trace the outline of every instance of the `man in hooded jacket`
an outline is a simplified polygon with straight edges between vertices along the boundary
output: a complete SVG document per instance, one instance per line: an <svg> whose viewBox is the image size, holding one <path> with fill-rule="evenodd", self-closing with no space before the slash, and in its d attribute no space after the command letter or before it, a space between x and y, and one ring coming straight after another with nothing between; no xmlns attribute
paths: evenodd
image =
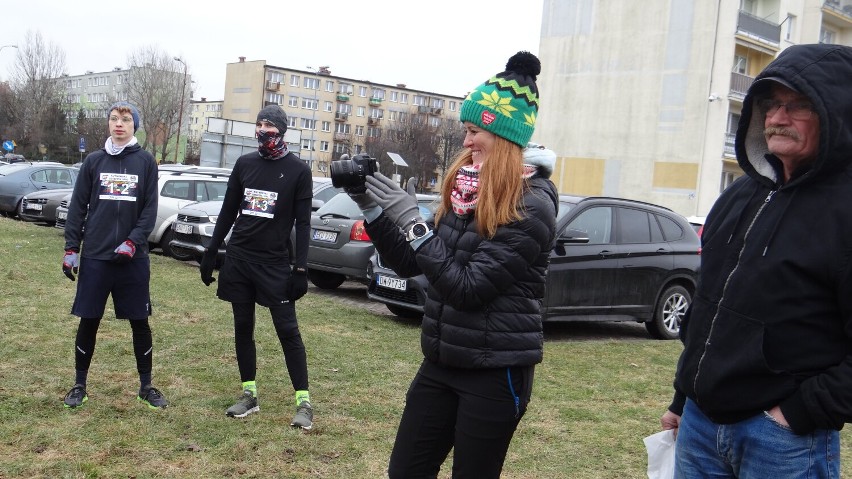
<svg viewBox="0 0 852 479"><path fill-rule="evenodd" d="M846 81L852 77L852 47L825 44L791 46L758 75L745 97L736 137L736 157L745 174L721 194L708 216L702 235L702 272L694 301L680 328L684 349L677 365L674 399L661 420L663 428L676 430L675 477L781 477L786 478L839 477L839 431L852 417L852 224L849 207L852 200L852 97Z"/></svg>

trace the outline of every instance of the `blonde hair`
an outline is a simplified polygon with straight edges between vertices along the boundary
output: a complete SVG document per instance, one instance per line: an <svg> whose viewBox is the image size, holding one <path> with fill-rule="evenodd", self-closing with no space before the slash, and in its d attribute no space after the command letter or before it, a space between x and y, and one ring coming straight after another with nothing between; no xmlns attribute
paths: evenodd
<svg viewBox="0 0 852 479"><path fill-rule="evenodd" d="M497 135L493 149L481 166L477 202L475 213L479 233L490 240L495 234L499 226L521 219L519 209L524 187L522 150L519 146ZM459 154L446 173L441 186L441 203L436 211L435 220L438 225L442 216L452 211L451 193L455 187L457 173L463 166L472 165L472 155L470 148L465 148Z"/></svg>

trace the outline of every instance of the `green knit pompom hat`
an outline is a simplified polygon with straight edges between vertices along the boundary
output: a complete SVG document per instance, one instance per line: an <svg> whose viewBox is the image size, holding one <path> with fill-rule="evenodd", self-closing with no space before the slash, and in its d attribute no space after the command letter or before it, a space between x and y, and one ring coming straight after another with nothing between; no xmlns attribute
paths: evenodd
<svg viewBox="0 0 852 479"><path fill-rule="evenodd" d="M539 106L538 90L535 81L541 70L541 64L536 56L526 51L521 51L512 56L506 64L506 71L497 74L468 94L461 108L460 121L472 123L483 129L525 148L533 133Z"/></svg>

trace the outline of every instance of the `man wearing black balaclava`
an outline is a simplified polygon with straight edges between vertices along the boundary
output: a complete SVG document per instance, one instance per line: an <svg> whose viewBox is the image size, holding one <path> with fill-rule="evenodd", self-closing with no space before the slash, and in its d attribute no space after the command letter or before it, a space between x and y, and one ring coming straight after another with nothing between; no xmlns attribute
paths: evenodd
<svg viewBox="0 0 852 479"><path fill-rule="evenodd" d="M295 302L307 292L307 261L312 193L311 169L294 154L288 151L284 136L288 124L285 112L277 104L264 107L258 114L255 131L258 142L258 151L243 155L236 161L210 243L201 262L201 279L208 286L215 281L212 275L217 252L229 230L233 227L224 263L220 269L217 297L231 303L234 316L235 346L243 393L236 403L226 411L227 416L240 418L259 411L256 381L256 349L254 339L255 303L269 308L275 329L284 352L285 361L295 393L296 413L290 425L307 430L312 429L313 411L310 402L306 354L295 314ZM294 224L296 229L294 254L287 246Z"/></svg>

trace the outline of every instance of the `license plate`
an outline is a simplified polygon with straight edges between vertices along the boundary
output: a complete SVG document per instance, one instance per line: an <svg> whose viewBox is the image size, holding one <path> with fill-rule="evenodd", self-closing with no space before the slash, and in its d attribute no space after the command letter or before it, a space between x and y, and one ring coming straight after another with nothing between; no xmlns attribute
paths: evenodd
<svg viewBox="0 0 852 479"><path fill-rule="evenodd" d="M57 219L62 220L66 220L67 218L67 212L63 211L57 213Z"/></svg>
<svg viewBox="0 0 852 479"><path fill-rule="evenodd" d="M177 222L174 226L175 231L180 234L192 234L193 226L188 224L177 224Z"/></svg>
<svg viewBox="0 0 852 479"><path fill-rule="evenodd" d="M338 233L333 231L313 230L313 239L317 241L333 243L337 241L337 237Z"/></svg>
<svg viewBox="0 0 852 479"><path fill-rule="evenodd" d="M398 278L379 275L377 275L377 284L378 286L401 291L405 291L407 287L407 280Z"/></svg>
<svg viewBox="0 0 852 479"><path fill-rule="evenodd" d="M44 207L40 204L36 203L28 203L26 209L30 210L41 211Z"/></svg>

